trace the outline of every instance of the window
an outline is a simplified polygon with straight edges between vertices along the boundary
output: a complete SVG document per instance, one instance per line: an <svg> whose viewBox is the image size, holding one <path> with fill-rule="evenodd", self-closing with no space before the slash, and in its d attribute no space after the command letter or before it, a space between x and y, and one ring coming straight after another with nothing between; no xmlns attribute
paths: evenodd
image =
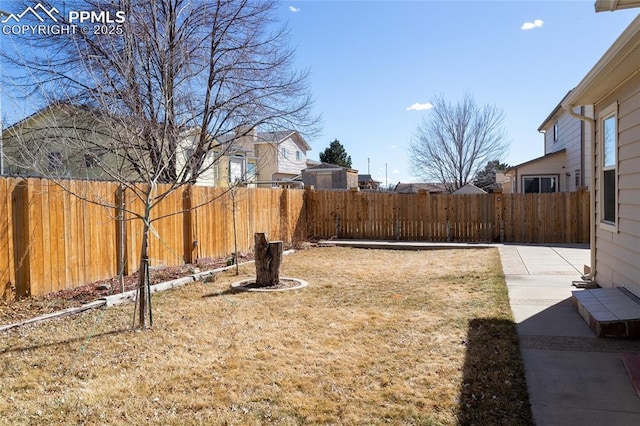
<svg viewBox="0 0 640 426"><path fill-rule="evenodd" d="M301 161L302 159L302 153L300 151L296 151L296 159L297 161Z"/></svg>
<svg viewBox="0 0 640 426"><path fill-rule="evenodd" d="M56 151L54 152L50 152L48 155L48 169L52 171L56 170L60 170L63 168L64 162L62 152Z"/></svg>
<svg viewBox="0 0 640 426"><path fill-rule="evenodd" d="M616 188L617 184L617 115L616 117L617 104L614 104L602 111L600 122L601 136L600 140L602 148L601 151L601 159L600 194L599 199L601 206L600 210L602 221L606 224L615 225L617 220L617 192Z"/></svg>
<svg viewBox="0 0 640 426"><path fill-rule="evenodd" d="M281 153L284 158L288 158L288 152L287 148L283 147L282 149L281 147Z"/></svg>
<svg viewBox="0 0 640 426"><path fill-rule="evenodd" d="M252 181L255 179L256 175L256 164L254 163L249 162L248 164L247 162L247 181Z"/></svg>
<svg viewBox="0 0 640 426"><path fill-rule="evenodd" d="M553 127L553 141L556 142L558 141L558 121L555 121Z"/></svg>
<svg viewBox="0 0 640 426"><path fill-rule="evenodd" d="M244 172L243 173L244 166L243 168L244 162L243 158L233 158L229 160L229 170L228 179L229 183L234 184L242 181Z"/></svg>
<svg viewBox="0 0 640 426"><path fill-rule="evenodd" d="M523 178L523 185L524 193L547 193L558 192L558 176L527 176Z"/></svg>

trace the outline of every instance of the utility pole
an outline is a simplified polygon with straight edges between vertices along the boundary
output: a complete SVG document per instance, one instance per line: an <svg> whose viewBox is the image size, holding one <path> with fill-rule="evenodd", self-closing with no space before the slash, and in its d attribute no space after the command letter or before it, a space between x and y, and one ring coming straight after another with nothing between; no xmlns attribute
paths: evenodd
<svg viewBox="0 0 640 426"><path fill-rule="evenodd" d="M388 191L389 186L388 188L388 179L387 175L388 177L387 170L387 163L385 163L385 187Z"/></svg>
<svg viewBox="0 0 640 426"><path fill-rule="evenodd" d="M370 158L367 158L368 164L367 174L371 175L370 174Z"/></svg>

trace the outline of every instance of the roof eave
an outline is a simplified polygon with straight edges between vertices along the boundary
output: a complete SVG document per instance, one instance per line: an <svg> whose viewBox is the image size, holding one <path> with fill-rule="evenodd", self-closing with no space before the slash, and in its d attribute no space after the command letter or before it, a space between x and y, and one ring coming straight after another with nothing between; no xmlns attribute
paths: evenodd
<svg viewBox="0 0 640 426"><path fill-rule="evenodd" d="M622 9L626 9L636 7L640 7L640 0L596 0L594 5L596 13L610 11L610 12Z"/></svg>
<svg viewBox="0 0 640 426"><path fill-rule="evenodd" d="M640 66L632 61L624 62L625 58L640 44L640 15L638 15L623 32L580 82L565 98L562 102L563 108L568 109L576 106L594 104L613 91L621 82L621 78L612 78L612 71L616 70L623 75L629 76L640 70Z"/></svg>
<svg viewBox="0 0 640 426"><path fill-rule="evenodd" d="M551 120L557 113L559 111L562 109L562 103L567 97L571 91L571 89L562 99L537 129L538 132L542 131Z"/></svg>

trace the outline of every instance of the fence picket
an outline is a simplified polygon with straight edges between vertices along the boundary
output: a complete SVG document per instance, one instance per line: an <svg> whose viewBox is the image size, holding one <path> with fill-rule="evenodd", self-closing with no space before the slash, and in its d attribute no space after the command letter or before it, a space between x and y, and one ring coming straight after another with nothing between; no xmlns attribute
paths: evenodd
<svg viewBox="0 0 640 426"><path fill-rule="evenodd" d="M451 195L430 194L425 191L413 195L379 192L296 190L287 189L239 188L235 190L238 249L242 253L252 250L254 232L264 232L273 240L282 240L287 244L313 237L329 237L401 240L486 242L491 241L557 243L583 243L589 241L589 193L583 190L576 193ZM118 184L108 182L74 181L53 182L35 178L0 178L0 213L5 212L0 227L0 274L2 278L0 298L10 299L16 296L39 295L117 276L119 263L118 200ZM205 258L218 258L230 255L233 250L233 211L231 194L224 188L186 187L166 196L153 213L155 218L164 217L153 223L156 234L150 237L150 252L154 265L170 266ZM124 235L125 274L137 271L142 227L132 212L142 212L142 201L128 190L122 196L127 209ZM72 196L70 190L91 201L107 201L113 206L109 208ZM168 188L159 186L160 193Z"/></svg>

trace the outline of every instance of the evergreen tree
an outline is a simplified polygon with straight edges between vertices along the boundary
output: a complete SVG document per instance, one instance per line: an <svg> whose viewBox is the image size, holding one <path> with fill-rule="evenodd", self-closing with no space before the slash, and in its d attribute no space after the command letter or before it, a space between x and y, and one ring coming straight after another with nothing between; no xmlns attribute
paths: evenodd
<svg viewBox="0 0 640 426"><path fill-rule="evenodd" d="M350 155L348 155L344 147L339 140L336 139L330 143L330 145L324 151L320 153L320 162L326 163L333 164L348 168L351 168L352 163Z"/></svg>
<svg viewBox="0 0 640 426"><path fill-rule="evenodd" d="M492 192L501 186L496 182L496 172L503 172L510 167L507 163L502 163L498 160L493 160L488 162L484 168L478 172L473 182L476 186L488 192Z"/></svg>

